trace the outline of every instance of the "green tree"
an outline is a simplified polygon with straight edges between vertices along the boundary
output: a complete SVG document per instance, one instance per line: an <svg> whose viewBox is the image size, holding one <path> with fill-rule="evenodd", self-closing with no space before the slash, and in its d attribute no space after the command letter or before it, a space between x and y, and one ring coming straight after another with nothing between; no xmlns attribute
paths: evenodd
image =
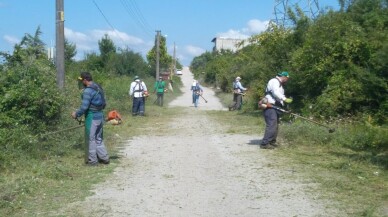
<svg viewBox="0 0 388 217"><path fill-rule="evenodd" d="M101 60L102 62L102 66L106 66L105 65L109 60L110 56L111 56L116 53L116 47L114 43L109 37L106 33L102 39L98 41L99 48Z"/></svg>
<svg viewBox="0 0 388 217"><path fill-rule="evenodd" d="M166 39L164 36L160 36L159 56L159 68L166 71L171 68L173 58L168 54L167 50ZM155 45L147 54L147 60L151 67L152 72L156 72L156 43L155 41Z"/></svg>
<svg viewBox="0 0 388 217"><path fill-rule="evenodd" d="M195 77L199 76L202 72L205 72L206 67L209 62L213 59L213 55L212 52L210 52L206 51L206 52L200 55L201 56L194 57L190 65L190 68Z"/></svg>
<svg viewBox="0 0 388 217"><path fill-rule="evenodd" d="M41 39L40 38L40 37L42 33L39 26L38 27L33 36L27 33L25 35L22 39L20 43L16 44L15 43L14 50L12 54L12 55L2 52L0 55L4 58L7 63L7 64L12 65L21 64L25 61L32 61L36 59L47 59L46 54L45 45Z"/></svg>
<svg viewBox="0 0 388 217"><path fill-rule="evenodd" d="M143 77L148 74L150 74L150 71L147 63L141 55L141 54L133 52L133 51L128 48L124 48L126 49L119 49L119 50L110 60L106 68L110 69L113 73L120 75L128 75L132 76L137 75Z"/></svg>
<svg viewBox="0 0 388 217"><path fill-rule="evenodd" d="M54 65L46 58L44 45L38 36L41 34L39 27L34 36L26 34L20 44L17 44L12 55L7 55L0 74L0 94L2 97L0 101L0 136L5 144L19 148L31 150L34 146L28 139L28 135L33 135L39 132L47 131L48 128L58 122L63 102L62 96L55 83L56 73Z"/></svg>
<svg viewBox="0 0 388 217"><path fill-rule="evenodd" d="M65 60L67 63L71 63L74 62L73 58L75 57L77 53L76 49L76 45L75 44L70 42L66 39L65 40L65 50L64 52Z"/></svg>

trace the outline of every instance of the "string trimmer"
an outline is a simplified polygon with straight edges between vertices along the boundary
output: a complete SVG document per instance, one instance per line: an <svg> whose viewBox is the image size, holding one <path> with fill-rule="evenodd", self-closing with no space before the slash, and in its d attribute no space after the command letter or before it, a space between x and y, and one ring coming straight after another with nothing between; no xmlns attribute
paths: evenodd
<svg viewBox="0 0 388 217"><path fill-rule="evenodd" d="M307 118L291 112L275 106L272 106L272 108L273 108L284 113L287 113L296 117L298 117L302 119L306 120L312 123L319 125L328 129L329 129L329 133L331 133L335 132L335 129L323 124L312 120Z"/></svg>
<svg viewBox="0 0 388 217"><path fill-rule="evenodd" d="M203 100L204 98L205 103L209 102L200 94L200 95L202 98Z"/></svg>
<svg viewBox="0 0 388 217"><path fill-rule="evenodd" d="M77 121L79 125L77 126L72 127L56 131L50 132L45 134L41 134L38 136L43 137L53 134L55 134L66 131L79 128L85 126L83 123L84 123L84 120L76 118L76 122Z"/></svg>

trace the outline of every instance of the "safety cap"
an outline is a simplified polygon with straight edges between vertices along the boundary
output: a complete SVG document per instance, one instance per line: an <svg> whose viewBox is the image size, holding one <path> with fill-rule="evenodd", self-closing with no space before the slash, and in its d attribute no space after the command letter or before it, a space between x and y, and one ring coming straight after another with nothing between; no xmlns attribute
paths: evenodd
<svg viewBox="0 0 388 217"><path fill-rule="evenodd" d="M285 71L278 73L277 76L282 77L289 77L289 73Z"/></svg>

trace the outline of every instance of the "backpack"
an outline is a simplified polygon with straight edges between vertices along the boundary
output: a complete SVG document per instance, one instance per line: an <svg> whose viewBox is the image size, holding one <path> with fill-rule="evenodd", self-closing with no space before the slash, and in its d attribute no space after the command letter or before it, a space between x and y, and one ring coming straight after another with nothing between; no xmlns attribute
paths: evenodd
<svg viewBox="0 0 388 217"><path fill-rule="evenodd" d="M133 88L133 92L143 92L144 88L142 84L142 81L136 81L136 83L134 87ZM137 91L136 88L139 84L139 88Z"/></svg>
<svg viewBox="0 0 388 217"><path fill-rule="evenodd" d="M264 97L261 98L258 103L258 108L262 110L266 110L264 109L269 108L273 105L269 103L268 104L268 100L265 96L268 94L271 94L269 95L273 96L271 91L268 90L268 87L266 87ZM277 79L279 82L279 87L283 86L282 85L281 81L278 79ZM274 96L273 98L275 98Z"/></svg>
<svg viewBox="0 0 388 217"><path fill-rule="evenodd" d="M194 86L193 84L192 89L194 91L199 91L200 89L198 83Z"/></svg>
<svg viewBox="0 0 388 217"><path fill-rule="evenodd" d="M100 85L99 85L95 83L92 85L85 88L91 88L96 91L96 94L92 96L92 100L97 94L100 94L102 103L100 104L102 105L95 105L91 104L90 107L91 110L98 110L96 111L102 110L106 107L106 103L105 96L104 92Z"/></svg>
<svg viewBox="0 0 388 217"><path fill-rule="evenodd" d="M164 89L164 86L162 81L158 81L158 83L157 88L160 89Z"/></svg>

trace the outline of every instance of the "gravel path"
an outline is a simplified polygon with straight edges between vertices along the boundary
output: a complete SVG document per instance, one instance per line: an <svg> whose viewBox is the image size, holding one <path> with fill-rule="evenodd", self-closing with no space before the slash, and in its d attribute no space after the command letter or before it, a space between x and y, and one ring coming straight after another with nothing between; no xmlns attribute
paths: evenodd
<svg viewBox="0 0 388 217"><path fill-rule="evenodd" d="M169 106L170 107L180 106L187 107L185 106L195 108L193 104L192 103L192 93L190 89L194 79L192 74L187 67L184 67L182 71L184 75L181 75L181 79L184 86L183 87L183 94L175 100L170 103ZM203 98L200 97L199 102L199 107L196 108L199 110L227 110L226 108L222 106L222 105L217 97L215 97L215 92L210 88L205 87L201 85L203 88ZM206 100L207 102L204 101Z"/></svg>
<svg viewBox="0 0 388 217"><path fill-rule="evenodd" d="M314 192L315 185L307 180L300 180L298 173L294 168L284 168L277 166L277 161L272 154L275 150L265 150L259 149L258 142L262 135L248 135L228 134L223 131L223 127L209 120L205 110L225 110L214 95L211 89L205 88L204 96L209 103L202 102L198 108L192 107L191 102L190 84L193 78L186 67L182 75L184 95L168 105L186 107L184 114L176 117L169 123L168 129L159 135L150 135L136 137L129 141L122 151L120 165L106 182L96 185L94 190L95 194L84 201L71 204L59 213L68 216L131 216L152 217L157 216L176 217L227 217L231 216L246 217L270 216L275 217L343 216L319 199L319 195L312 195L305 192Z"/></svg>

